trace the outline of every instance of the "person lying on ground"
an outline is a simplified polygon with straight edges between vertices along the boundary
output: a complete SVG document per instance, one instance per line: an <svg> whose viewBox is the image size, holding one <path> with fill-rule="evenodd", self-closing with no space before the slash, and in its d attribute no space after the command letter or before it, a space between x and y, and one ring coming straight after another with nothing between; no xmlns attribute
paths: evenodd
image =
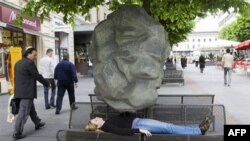
<svg viewBox="0 0 250 141"><path fill-rule="evenodd" d="M152 134L170 134L191 135L205 135L206 131L209 129L211 120L208 117L204 120L198 125L189 126L177 125L169 123L163 122L157 120L144 118L139 118L134 115L125 116L123 115L119 115L108 119L105 121L100 117L96 117L90 120L87 124L85 128L85 131L96 131L100 130L106 132L112 133L120 135L132 135L135 133L141 133L146 135L147 136L152 136Z"/></svg>

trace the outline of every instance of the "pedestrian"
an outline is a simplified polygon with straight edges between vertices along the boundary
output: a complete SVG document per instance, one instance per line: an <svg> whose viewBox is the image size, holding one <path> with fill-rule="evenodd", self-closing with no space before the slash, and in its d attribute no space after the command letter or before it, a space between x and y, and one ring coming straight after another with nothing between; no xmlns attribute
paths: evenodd
<svg viewBox="0 0 250 141"><path fill-rule="evenodd" d="M37 56L37 52L35 48L28 48L24 53L23 58L15 64L14 69L14 98L19 99L20 101L19 111L17 117L14 130L13 138L16 140L21 139L25 137L26 136L22 134L24 126L29 116L35 125L35 130L42 128L45 124L38 116L33 102L35 97L36 99L37 97L37 88L36 81L37 81L41 82L44 86L49 87L49 83L40 75L38 71L34 61L36 60Z"/></svg>
<svg viewBox="0 0 250 141"><path fill-rule="evenodd" d="M226 54L223 55L222 60L222 65L224 69L224 85L229 87L231 83L231 75L232 69L234 62L233 57L230 53L230 49L226 49Z"/></svg>
<svg viewBox="0 0 250 141"><path fill-rule="evenodd" d="M203 73L205 66L205 57L202 55L200 55L199 60L200 72Z"/></svg>
<svg viewBox="0 0 250 141"><path fill-rule="evenodd" d="M98 117L91 119L85 127L86 132L87 131L95 131L102 130L102 131L116 134L121 135L132 135L135 133L142 133L146 135L147 136L152 136L152 133L157 134L169 134L190 135L204 135L209 128L210 126L211 121L208 117L204 120L198 125L189 126L177 125L156 120L143 118L139 118L133 115L127 115L127 116L120 114L120 115L110 118L105 121L102 118Z"/></svg>
<svg viewBox="0 0 250 141"><path fill-rule="evenodd" d="M89 76L92 77L93 77L93 72L94 72L93 68L93 64L91 60L89 59L88 63L89 67Z"/></svg>
<svg viewBox="0 0 250 141"><path fill-rule="evenodd" d="M48 83L49 83L51 87L48 87L44 86L44 93L45 109L55 108L55 91L56 89L54 77L54 70L55 68L53 58L52 60L53 50L51 49L47 49L46 54L46 56L45 56L40 60L41 72L42 75ZM49 88L51 88L51 93L50 102L49 100Z"/></svg>
<svg viewBox="0 0 250 141"><path fill-rule="evenodd" d="M199 63L199 56L197 54L195 57L195 66L198 67Z"/></svg>
<svg viewBox="0 0 250 141"><path fill-rule="evenodd" d="M75 95L74 86L77 87L78 78L77 78L75 65L73 63L69 62L69 57L68 53L64 53L63 56L63 60L59 63L56 66L55 70L54 77L57 81L57 93L56 106L56 110L55 114L59 115L62 107L62 103L65 92L67 90L68 93L70 106L75 102ZM75 107L71 107L73 110L78 108L74 106Z"/></svg>
<svg viewBox="0 0 250 141"><path fill-rule="evenodd" d="M175 56L174 58L174 64L178 63L177 62L177 60Z"/></svg>
<svg viewBox="0 0 250 141"><path fill-rule="evenodd" d="M186 57L183 57L182 55L181 60L181 65L184 70L186 66L187 65L187 61Z"/></svg>

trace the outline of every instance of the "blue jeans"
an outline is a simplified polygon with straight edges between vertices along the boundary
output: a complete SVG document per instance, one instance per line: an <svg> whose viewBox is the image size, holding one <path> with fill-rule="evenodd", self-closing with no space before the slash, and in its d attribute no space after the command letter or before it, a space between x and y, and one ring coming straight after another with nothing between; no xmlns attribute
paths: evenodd
<svg viewBox="0 0 250 141"><path fill-rule="evenodd" d="M232 68L226 67L224 69L224 82L225 86L226 84L230 85L231 81L231 76Z"/></svg>
<svg viewBox="0 0 250 141"><path fill-rule="evenodd" d="M55 90L56 88L54 79L44 79L49 83L51 87L51 91L50 104L48 98L49 93L49 89L50 87L45 87L44 85L44 93L45 107L46 108L50 107L50 105L53 106L55 106L54 102L55 100Z"/></svg>
<svg viewBox="0 0 250 141"><path fill-rule="evenodd" d="M132 129L133 128L138 129L145 129L152 133L165 134L172 134L189 135L201 135L201 132L199 127L197 126L188 126L176 125L169 123L167 123L151 119L148 119L136 118L133 123Z"/></svg>

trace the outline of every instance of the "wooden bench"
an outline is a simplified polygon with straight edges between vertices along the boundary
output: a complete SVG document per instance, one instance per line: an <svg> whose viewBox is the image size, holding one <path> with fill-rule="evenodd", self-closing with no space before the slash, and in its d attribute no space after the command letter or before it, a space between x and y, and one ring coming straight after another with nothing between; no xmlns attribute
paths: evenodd
<svg viewBox="0 0 250 141"><path fill-rule="evenodd" d="M92 141L96 140L101 141L115 141L120 140L143 141L163 141L167 140L176 141L223 141L223 137L224 125L226 122L225 109L223 105L217 105L213 104L205 105L192 105L188 104L174 105L165 105L159 104L154 106L150 108L150 112L149 118L151 118L162 121L176 124L185 125L197 125L207 116L212 117L212 122L211 127L205 135L192 136L188 135L161 134L155 134L151 137L148 138L143 135L137 134L134 136L121 136L103 132L99 133L95 132L88 132L84 131L84 127L90 118L91 108L91 103L85 102L78 102L74 104L79 107L78 109L71 111L70 116L69 127L72 129L58 130L57 137L58 141ZM200 112L204 112L199 115L195 114ZM209 110L201 110L203 109L211 109Z"/></svg>

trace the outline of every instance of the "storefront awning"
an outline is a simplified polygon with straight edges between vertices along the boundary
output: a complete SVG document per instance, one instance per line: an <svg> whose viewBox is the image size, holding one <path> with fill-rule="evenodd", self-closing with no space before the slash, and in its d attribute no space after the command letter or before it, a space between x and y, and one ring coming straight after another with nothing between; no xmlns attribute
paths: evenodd
<svg viewBox="0 0 250 141"><path fill-rule="evenodd" d="M38 36L43 37L51 38L55 40L56 39L58 38L48 35L35 31L27 29L23 29L23 32L29 34Z"/></svg>
<svg viewBox="0 0 250 141"><path fill-rule="evenodd" d="M86 24L82 25L77 25L74 30L76 32L93 32L95 28L97 25L98 24Z"/></svg>
<svg viewBox="0 0 250 141"><path fill-rule="evenodd" d="M250 49L250 40L247 40L239 44L234 47L236 50L243 50Z"/></svg>

